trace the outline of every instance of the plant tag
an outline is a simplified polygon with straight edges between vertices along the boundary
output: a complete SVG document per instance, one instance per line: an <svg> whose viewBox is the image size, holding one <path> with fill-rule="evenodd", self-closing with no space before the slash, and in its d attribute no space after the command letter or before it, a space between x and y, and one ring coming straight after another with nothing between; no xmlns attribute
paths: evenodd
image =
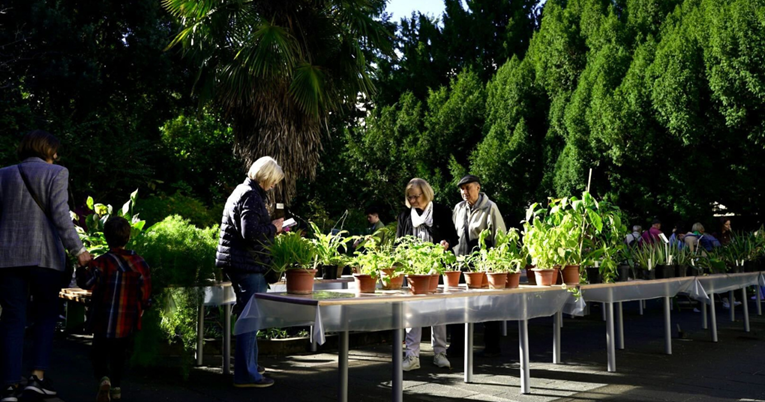
<svg viewBox="0 0 765 402"><path fill-rule="evenodd" d="M665 233L661 233L660 232L659 237L665 244L669 244L669 241L664 234Z"/></svg>
<svg viewBox="0 0 765 402"><path fill-rule="evenodd" d="M286 219L283 223L283 227L291 227L296 225L297 223L294 218L288 218L290 219Z"/></svg>

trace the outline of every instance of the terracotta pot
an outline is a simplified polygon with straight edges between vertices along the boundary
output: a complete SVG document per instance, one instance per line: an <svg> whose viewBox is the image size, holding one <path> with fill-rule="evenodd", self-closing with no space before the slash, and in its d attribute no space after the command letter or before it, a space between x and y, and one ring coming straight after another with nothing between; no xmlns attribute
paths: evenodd
<svg viewBox="0 0 765 402"><path fill-rule="evenodd" d="M403 286L404 276L400 274L393 276L395 269L391 268L386 269L382 269L382 274L380 278L381 288L387 290L398 290ZM383 280L383 278L391 278L387 281Z"/></svg>
<svg viewBox="0 0 765 402"><path fill-rule="evenodd" d="M481 288L488 288L489 286L488 282L487 273L485 272L483 272L483 276Z"/></svg>
<svg viewBox="0 0 765 402"><path fill-rule="evenodd" d="M438 290L438 284L440 276L439 274L433 274L432 276L431 274L431 279L429 287L429 293L436 293Z"/></svg>
<svg viewBox="0 0 765 402"><path fill-rule="evenodd" d="M374 293L376 288L376 278L368 274L353 274L356 290L359 293Z"/></svg>
<svg viewBox="0 0 765 402"><path fill-rule="evenodd" d="M489 288L494 289L503 289L506 287L507 279L507 273L499 273L491 272L487 274L488 280L488 284Z"/></svg>
<svg viewBox="0 0 765 402"><path fill-rule="evenodd" d="M447 271L443 273L444 277L444 281L445 287L454 288L459 288L459 283L460 277L462 273L461 271Z"/></svg>
<svg viewBox="0 0 765 402"><path fill-rule="evenodd" d="M526 265L525 269L526 273L527 281L529 285L536 285L536 277L532 270L536 266L532 265Z"/></svg>
<svg viewBox="0 0 765 402"><path fill-rule="evenodd" d="M406 278L409 285L410 289L413 294L427 294L430 287L431 275L407 275Z"/></svg>
<svg viewBox="0 0 765 402"><path fill-rule="evenodd" d="M473 289L482 287L483 278L484 274L483 272L465 272L464 274L468 287Z"/></svg>
<svg viewBox="0 0 765 402"><path fill-rule="evenodd" d="M551 286L555 282L555 278L558 273L558 269L531 269L534 273L536 278L536 282L537 286Z"/></svg>
<svg viewBox="0 0 765 402"><path fill-rule="evenodd" d="M516 273L508 273L507 276L507 281L506 288L511 288L511 289L520 287L519 286L519 284L521 275L520 271Z"/></svg>
<svg viewBox="0 0 765 402"><path fill-rule="evenodd" d="M287 293L292 294L310 294L313 292L314 276L317 270L313 269L288 269L286 272L286 283Z"/></svg>
<svg viewBox="0 0 765 402"><path fill-rule="evenodd" d="M563 281L566 285L571 286L577 286L580 282L579 265L566 265L563 270Z"/></svg>

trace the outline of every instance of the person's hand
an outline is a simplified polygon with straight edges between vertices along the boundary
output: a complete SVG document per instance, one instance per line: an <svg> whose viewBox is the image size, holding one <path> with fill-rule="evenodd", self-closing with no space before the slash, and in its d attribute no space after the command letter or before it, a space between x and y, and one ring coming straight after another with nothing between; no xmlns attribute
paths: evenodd
<svg viewBox="0 0 765 402"><path fill-rule="evenodd" d="M440 243L440 245L445 249L443 250L448 251L450 245L449 244L446 240L442 240Z"/></svg>
<svg viewBox="0 0 765 402"><path fill-rule="evenodd" d="M79 266L87 266L88 264L92 259L92 258L91 254L87 251L86 251L82 253L77 257Z"/></svg>
<svg viewBox="0 0 765 402"><path fill-rule="evenodd" d="M281 233L283 229L283 226L284 218L279 218L281 219L273 220L272 223L276 228L276 232L278 233Z"/></svg>

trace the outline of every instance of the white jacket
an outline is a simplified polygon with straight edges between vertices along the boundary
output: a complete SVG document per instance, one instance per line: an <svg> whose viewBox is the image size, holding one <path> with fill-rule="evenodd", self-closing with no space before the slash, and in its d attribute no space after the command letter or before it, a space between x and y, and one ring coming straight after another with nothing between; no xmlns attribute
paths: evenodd
<svg viewBox="0 0 765 402"><path fill-rule="evenodd" d="M454 249L456 255L465 255L470 253L472 248L476 246L481 232L487 228L491 230L491 236L487 237L487 242L495 243L494 239L498 230L506 231L506 226L496 204L490 200L486 194L482 192L472 211L465 200L457 204L453 212L453 222L459 238L458 245ZM465 227L467 221L468 223L468 238L465 238Z"/></svg>

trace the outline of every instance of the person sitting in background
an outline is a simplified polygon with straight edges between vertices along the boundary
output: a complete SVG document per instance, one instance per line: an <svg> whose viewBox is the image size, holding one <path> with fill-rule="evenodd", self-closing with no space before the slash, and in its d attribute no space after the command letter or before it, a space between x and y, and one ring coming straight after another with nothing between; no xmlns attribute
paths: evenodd
<svg viewBox="0 0 765 402"><path fill-rule="evenodd" d="M379 216L379 211L375 206L370 206L365 210L366 218L370 225L367 229L367 234L369 235L374 234L378 230L386 226L380 219Z"/></svg>
<svg viewBox="0 0 765 402"><path fill-rule="evenodd" d="M131 227L128 221L121 217L112 217L104 224L104 235L110 251L91 262L87 268L79 269L77 273L77 284L84 289L92 289L93 293L89 314L88 325L94 335L92 345L92 361L95 378L99 383L97 401L102 402L121 399L121 383L125 364L133 337L133 333L141 328L141 319L144 310L150 306L151 282L149 266L143 259L133 251L124 249L131 235Z"/></svg>
<svg viewBox="0 0 765 402"><path fill-rule="evenodd" d="M727 217L723 217L720 219L721 227L718 239L723 246L730 244L732 240L733 234L731 226L731 219Z"/></svg>
<svg viewBox="0 0 765 402"><path fill-rule="evenodd" d="M652 244L660 241L661 227L661 221L656 218L652 222L651 227L646 231L642 233L643 244Z"/></svg>
<svg viewBox="0 0 765 402"><path fill-rule="evenodd" d="M625 243L629 246L636 246L641 244L642 240L641 234L642 232L642 227L639 225L634 225L632 228L633 232L625 236Z"/></svg>
<svg viewBox="0 0 765 402"><path fill-rule="evenodd" d="M383 224L379 217L379 211L375 206L370 206L365 210L366 218L370 225L367 229L365 234L368 236L374 234L378 230L386 226ZM355 241L353 245L354 249L358 248L363 239L360 238Z"/></svg>
<svg viewBox="0 0 765 402"><path fill-rule="evenodd" d="M675 226L669 240L670 246L675 247L679 249L683 248L685 244L683 240L684 240L685 236L685 227L682 222L678 222Z"/></svg>

